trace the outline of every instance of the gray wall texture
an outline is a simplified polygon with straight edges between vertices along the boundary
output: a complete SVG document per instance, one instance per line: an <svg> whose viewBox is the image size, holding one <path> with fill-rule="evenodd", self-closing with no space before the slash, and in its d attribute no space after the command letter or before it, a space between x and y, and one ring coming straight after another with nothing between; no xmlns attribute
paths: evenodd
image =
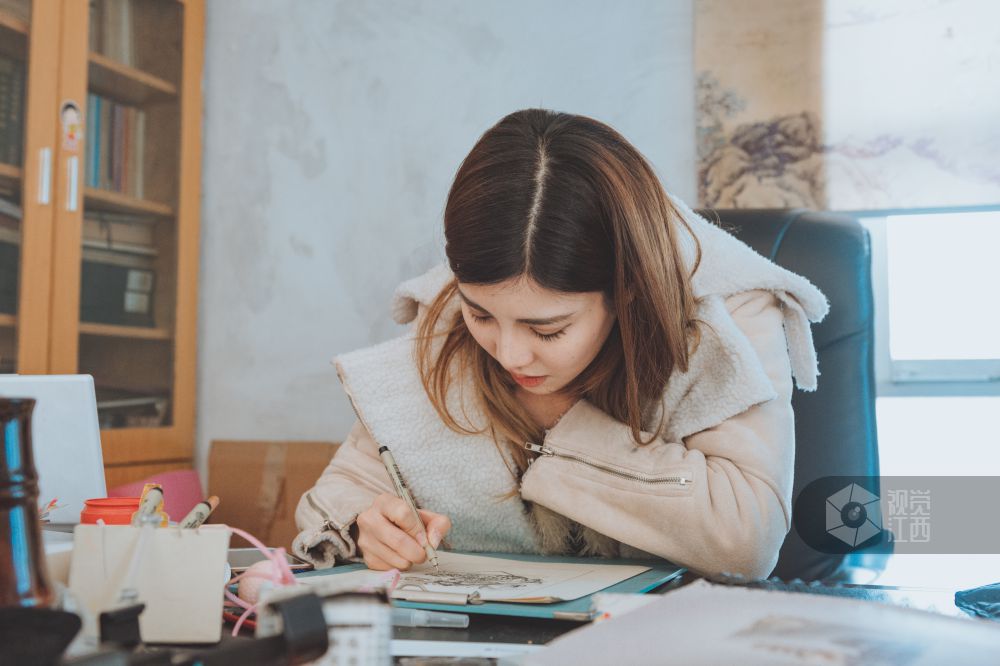
<svg viewBox="0 0 1000 666"><path fill-rule="evenodd" d="M538 106L593 116L616 127L650 159L669 190L692 202L695 194L695 164L692 0L638 0L626 3L573 0L516 0L328 1L214 0L207 4L203 186L196 454L203 472L211 439L343 439L354 419L330 362L331 356L402 334L388 314L394 286L443 259L442 213L449 184L460 162L484 130L513 109Z"/></svg>

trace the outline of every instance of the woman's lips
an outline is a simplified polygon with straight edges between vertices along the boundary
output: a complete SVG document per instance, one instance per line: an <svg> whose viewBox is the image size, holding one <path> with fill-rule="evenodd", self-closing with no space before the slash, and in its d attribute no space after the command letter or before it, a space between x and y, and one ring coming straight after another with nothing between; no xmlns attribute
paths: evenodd
<svg viewBox="0 0 1000 666"><path fill-rule="evenodd" d="M547 376L531 376L519 375L512 372L511 375L518 384L524 387L529 388L537 387L544 382Z"/></svg>

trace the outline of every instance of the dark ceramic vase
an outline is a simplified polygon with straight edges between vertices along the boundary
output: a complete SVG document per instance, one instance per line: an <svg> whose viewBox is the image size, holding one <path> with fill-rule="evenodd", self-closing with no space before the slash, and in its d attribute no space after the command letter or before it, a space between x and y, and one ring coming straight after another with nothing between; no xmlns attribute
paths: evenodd
<svg viewBox="0 0 1000 666"><path fill-rule="evenodd" d="M54 593L47 576L38 510L38 478L33 459L31 440L31 416L35 403L34 399L0 398L0 607L48 607L54 602Z"/></svg>

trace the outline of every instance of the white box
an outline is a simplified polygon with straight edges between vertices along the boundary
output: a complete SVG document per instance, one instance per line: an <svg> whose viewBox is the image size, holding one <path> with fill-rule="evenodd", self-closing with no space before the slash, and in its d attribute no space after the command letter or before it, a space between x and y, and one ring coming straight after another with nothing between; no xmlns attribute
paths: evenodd
<svg viewBox="0 0 1000 666"><path fill-rule="evenodd" d="M72 561L70 568L70 588L79 602L96 617L99 613L117 607L134 556L140 550L134 587L138 593L138 601L146 606L139 618L142 641L150 643L192 643L217 642L221 639L223 595L226 578L226 565L231 532L225 525L206 525L193 530L174 527L147 528L113 525L80 525L75 527ZM147 530L146 543L139 544L142 530ZM84 627L96 636L97 626Z"/></svg>

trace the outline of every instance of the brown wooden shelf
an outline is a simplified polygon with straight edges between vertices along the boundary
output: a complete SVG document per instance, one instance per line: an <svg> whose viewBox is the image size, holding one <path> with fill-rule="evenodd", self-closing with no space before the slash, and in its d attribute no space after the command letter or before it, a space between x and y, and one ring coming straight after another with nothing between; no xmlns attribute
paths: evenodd
<svg viewBox="0 0 1000 666"><path fill-rule="evenodd" d="M30 27L28 22L1 8L0 9L0 29L4 29L27 36L29 32Z"/></svg>
<svg viewBox="0 0 1000 666"><path fill-rule="evenodd" d="M15 186L19 185L22 177L22 169L16 166L4 163L0 163L0 185L5 184L9 184Z"/></svg>
<svg viewBox="0 0 1000 666"><path fill-rule="evenodd" d="M151 102L177 99L177 87L172 83L98 53L91 52L88 56L88 87L91 92L108 97L116 101L138 106Z"/></svg>
<svg viewBox="0 0 1000 666"><path fill-rule="evenodd" d="M135 198L118 192L89 187L84 189L85 210L112 212L120 212L144 215L152 215L164 217L170 217L174 215L174 210L171 206L158 202Z"/></svg>
<svg viewBox="0 0 1000 666"><path fill-rule="evenodd" d="M168 329L127 326L104 324L89 322L80 322L79 331L81 335L86 335L125 338L148 340L170 340L172 336Z"/></svg>
<svg viewBox="0 0 1000 666"><path fill-rule="evenodd" d="M16 315L9 314L5 313L0 313L0 327L16 327L17 323Z"/></svg>
<svg viewBox="0 0 1000 666"><path fill-rule="evenodd" d="M21 60L25 60L27 56L27 44L30 27L27 22L11 14L0 9L0 54Z"/></svg>

